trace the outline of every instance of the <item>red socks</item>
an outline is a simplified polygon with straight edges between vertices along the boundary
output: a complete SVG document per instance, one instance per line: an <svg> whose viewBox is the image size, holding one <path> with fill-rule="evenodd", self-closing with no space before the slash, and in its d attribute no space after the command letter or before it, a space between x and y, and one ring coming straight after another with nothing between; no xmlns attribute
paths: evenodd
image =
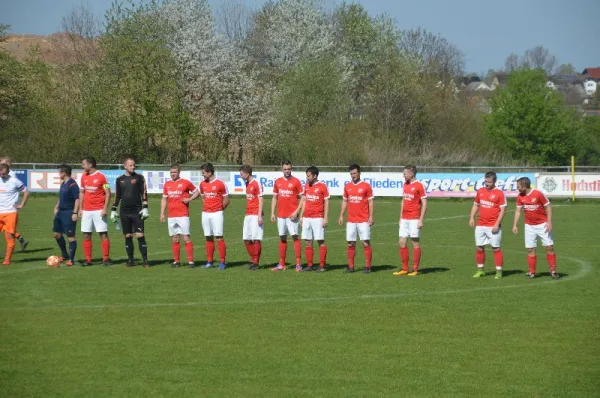
<svg viewBox="0 0 600 398"><path fill-rule="evenodd" d="M320 268L321 266L321 268L325 267L327 252L327 246L323 244L319 246Z"/></svg>
<svg viewBox="0 0 600 398"><path fill-rule="evenodd" d="M279 246L279 263L281 266L285 266L286 264L287 243L287 241L280 241Z"/></svg>
<svg viewBox="0 0 600 398"><path fill-rule="evenodd" d="M83 248L85 260L87 262L91 262L92 260L92 240L90 239L91 240L84 239L83 244Z"/></svg>
<svg viewBox="0 0 600 398"><path fill-rule="evenodd" d="M259 264L262 250L262 246L261 241L255 241L253 244L254 259L253 262L255 264Z"/></svg>
<svg viewBox="0 0 600 398"><path fill-rule="evenodd" d="M190 240L190 242L186 242L185 245L186 254L187 254L188 263L193 263L194 253L193 244ZM179 258L179 243L178 245L178 250L177 248L178 256Z"/></svg>
<svg viewBox="0 0 600 398"><path fill-rule="evenodd" d="M554 253L550 254L547 254L546 256L547 260L550 270L552 273L556 272L556 254Z"/></svg>
<svg viewBox="0 0 600 398"><path fill-rule="evenodd" d="M477 250L476 251L475 257L476 259L476 265L479 267L483 267L483 266L485 263L486 254L484 250L481 251Z"/></svg>
<svg viewBox="0 0 600 398"><path fill-rule="evenodd" d="M419 265L420 265L421 253L421 249L420 247L418 248L413 248L413 269L415 272L418 271Z"/></svg>
<svg viewBox="0 0 600 398"><path fill-rule="evenodd" d="M372 246L368 245L370 246L364 247L365 263L365 267L368 269L370 269L372 261Z"/></svg>
<svg viewBox="0 0 600 398"><path fill-rule="evenodd" d="M174 262L180 262L180 243L178 242L172 242L172 250Z"/></svg>
<svg viewBox="0 0 600 398"><path fill-rule="evenodd" d="M253 243L249 241L246 241L245 244L246 249L248 254L250 258L252 263L254 263L254 250Z"/></svg>
<svg viewBox="0 0 600 398"><path fill-rule="evenodd" d="M403 268L404 271L408 271L409 253L408 248L406 247L399 249L400 257L402 262Z"/></svg>
<svg viewBox="0 0 600 398"><path fill-rule="evenodd" d="M107 239L101 241L102 252L103 258L104 261L108 259L109 258L110 246L110 241Z"/></svg>
<svg viewBox="0 0 600 398"><path fill-rule="evenodd" d="M297 240L294 240L294 251L296 259L296 265L301 264L301 243L299 239L295 239Z"/></svg>
<svg viewBox="0 0 600 398"><path fill-rule="evenodd" d="M306 246L305 249L305 256L307 261L307 265L308 267L312 267L313 265L313 260L314 250L312 246Z"/></svg>
<svg viewBox="0 0 600 398"><path fill-rule="evenodd" d="M354 246L348 246L347 250L348 262L348 267L351 269L353 269L355 265L355 261L356 247Z"/></svg>
<svg viewBox="0 0 600 398"><path fill-rule="evenodd" d="M208 263L212 263L214 259L214 254L215 246L214 241L206 241L206 245L205 249L206 251L207 261Z"/></svg>
<svg viewBox="0 0 600 398"><path fill-rule="evenodd" d="M529 271L530 274L535 274L536 270L536 268L537 256L527 256L527 259Z"/></svg>
<svg viewBox="0 0 600 398"><path fill-rule="evenodd" d="M222 239L218 239L220 240L217 240L218 249L220 260L220 262L225 263L226 257L226 244L224 240Z"/></svg>
<svg viewBox="0 0 600 398"><path fill-rule="evenodd" d="M500 249L493 251L494 257L494 261L496 269L501 269L503 265L503 253Z"/></svg>

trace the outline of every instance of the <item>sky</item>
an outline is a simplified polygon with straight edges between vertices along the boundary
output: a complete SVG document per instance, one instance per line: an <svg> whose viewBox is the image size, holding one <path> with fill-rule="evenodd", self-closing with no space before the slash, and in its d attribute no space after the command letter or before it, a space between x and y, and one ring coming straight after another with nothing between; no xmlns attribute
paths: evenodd
<svg viewBox="0 0 600 398"><path fill-rule="evenodd" d="M542 45L558 58L558 64L571 63L580 72L587 67L600 67L600 0L507 0L501 1L479 0L357 0L373 15L385 13L395 19L400 30L421 27L446 38L465 53L465 70L469 73L485 74L489 69L502 69L506 58L511 52L521 55L529 48ZM0 0L0 23L11 25L10 33L47 35L59 31L61 18L78 5L82 4L82 0ZM93 11L101 17L111 5L113 0L91 0L83 4L91 4ZM250 8L258 8L265 1L257 0L245 0ZM213 7L220 5L220 0L209 0ZM339 3L339 0L325 0L328 5Z"/></svg>

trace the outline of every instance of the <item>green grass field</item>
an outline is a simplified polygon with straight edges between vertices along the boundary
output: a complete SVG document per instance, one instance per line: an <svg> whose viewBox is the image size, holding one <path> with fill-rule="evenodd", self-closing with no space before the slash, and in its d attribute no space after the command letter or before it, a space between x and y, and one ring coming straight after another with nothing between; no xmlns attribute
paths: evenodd
<svg viewBox="0 0 600 398"><path fill-rule="evenodd" d="M505 278L497 280L490 276L474 280L474 233L467 223L471 202L431 200L422 238L422 274L414 278L391 276L398 264L397 235L398 199L379 199L376 203L376 224L372 231L375 273L342 274L346 261L345 231L336 224L340 201L333 200L327 237L329 273L247 271L247 256L241 240L244 201L235 198L226 213L226 236L230 268L224 271L169 267L171 257L167 226L158 222L159 198L152 199L146 230L152 268L124 268L125 254L122 235L111 229L113 267L46 268L44 259L59 252L51 233L54 196L33 197L21 215L19 229L31 243L26 253L15 253L12 266L0 270L0 396L36 396L486 396L587 397L600 395L600 273L598 233L600 202L567 204L554 200L554 226L560 281L551 280L542 251L538 257L538 271L546 273L537 279L528 280L523 237L510 234L515 202L510 203L504 230ZM276 226L266 226L262 263L264 269L277 262ZM198 262L205 260L198 201L193 203L192 229ZM357 268L363 268L362 250L357 251ZM95 258L101 253L97 235L94 239ZM493 257L488 250L487 269L493 271ZM81 235L77 256L82 257Z"/></svg>

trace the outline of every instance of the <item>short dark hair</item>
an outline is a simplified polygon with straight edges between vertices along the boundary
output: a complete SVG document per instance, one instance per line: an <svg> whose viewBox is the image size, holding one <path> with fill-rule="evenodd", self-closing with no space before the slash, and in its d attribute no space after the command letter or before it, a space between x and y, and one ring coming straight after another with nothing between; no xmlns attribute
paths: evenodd
<svg viewBox="0 0 600 398"><path fill-rule="evenodd" d="M169 169L169 170L174 169L178 169L176 170L181 171L181 168L179 164L172 164Z"/></svg>
<svg viewBox="0 0 600 398"><path fill-rule="evenodd" d="M10 170L10 166L6 163L0 163L0 170L6 170L8 173Z"/></svg>
<svg viewBox="0 0 600 398"><path fill-rule="evenodd" d="M206 163L201 166L201 170L203 170L210 173L214 175L215 170L214 167L211 163Z"/></svg>
<svg viewBox="0 0 600 398"><path fill-rule="evenodd" d="M315 166L311 166L306 169L306 173L310 173L317 176L319 175L319 169Z"/></svg>
<svg viewBox="0 0 600 398"><path fill-rule="evenodd" d="M350 170L348 171L357 170L360 174L361 169L360 165L356 164L351 164L348 169Z"/></svg>
<svg viewBox="0 0 600 398"><path fill-rule="evenodd" d="M292 166L292 164L290 160L284 160L281 162L281 166L287 165Z"/></svg>
<svg viewBox="0 0 600 398"><path fill-rule="evenodd" d="M66 164L61 164L59 167L59 172L63 172L64 173L68 176L71 177L72 173L72 167Z"/></svg>
<svg viewBox="0 0 600 398"><path fill-rule="evenodd" d="M90 156L91 157L86 157L82 160L92 165L93 168L96 168L97 163L95 158Z"/></svg>
<svg viewBox="0 0 600 398"><path fill-rule="evenodd" d="M242 165L239 170L243 172L251 175L252 173L252 167L250 165L246 164L244 165Z"/></svg>
<svg viewBox="0 0 600 398"><path fill-rule="evenodd" d="M136 163L136 159L131 155L125 155L122 162L124 163L129 160L135 161L133 162Z"/></svg>
<svg viewBox="0 0 600 398"><path fill-rule="evenodd" d="M493 178L494 182L498 181L497 180L497 176L495 172L493 171L489 171L485 173L485 178Z"/></svg>
<svg viewBox="0 0 600 398"><path fill-rule="evenodd" d="M521 177L517 179L517 183L525 186L525 188L530 189L531 187L531 180L527 177Z"/></svg>
<svg viewBox="0 0 600 398"><path fill-rule="evenodd" d="M404 170L410 170L416 177L417 171L417 167L414 165L406 165L405 167L404 165Z"/></svg>

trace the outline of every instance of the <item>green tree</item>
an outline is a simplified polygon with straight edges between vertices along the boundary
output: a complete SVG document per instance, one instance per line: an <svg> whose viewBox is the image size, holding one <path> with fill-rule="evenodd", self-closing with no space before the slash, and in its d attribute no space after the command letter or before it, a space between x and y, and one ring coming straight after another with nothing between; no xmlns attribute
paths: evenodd
<svg viewBox="0 0 600 398"><path fill-rule="evenodd" d="M546 88L546 77L544 71L538 69L517 71L512 73L506 87L501 89L490 102L492 112L486 119L486 132L498 149L505 152L525 164L549 165L566 164L573 149L572 138L577 130L577 123L574 114L565 107L564 101L561 96L552 90Z"/></svg>

